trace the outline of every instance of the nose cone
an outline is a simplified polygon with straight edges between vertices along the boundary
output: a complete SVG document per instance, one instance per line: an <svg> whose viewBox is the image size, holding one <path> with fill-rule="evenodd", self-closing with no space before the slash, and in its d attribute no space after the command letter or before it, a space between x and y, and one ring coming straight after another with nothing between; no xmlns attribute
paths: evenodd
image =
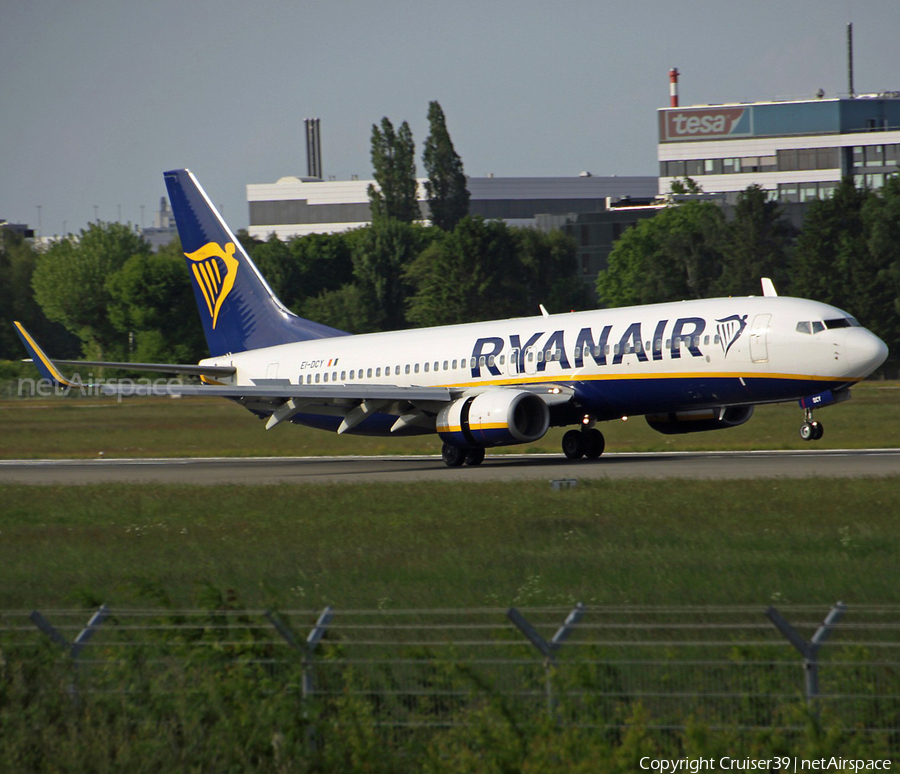
<svg viewBox="0 0 900 774"><path fill-rule="evenodd" d="M848 376L852 376L862 378L869 375L882 365L888 357L889 351L887 345L878 336L863 328L855 328L850 331L852 335L847 338L845 351L848 368Z"/></svg>

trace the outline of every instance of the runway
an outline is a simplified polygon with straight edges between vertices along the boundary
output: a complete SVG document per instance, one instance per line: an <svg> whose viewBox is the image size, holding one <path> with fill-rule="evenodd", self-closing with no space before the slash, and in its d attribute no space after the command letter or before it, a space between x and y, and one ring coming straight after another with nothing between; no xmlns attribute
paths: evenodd
<svg viewBox="0 0 900 774"><path fill-rule="evenodd" d="M571 462L559 455L489 454L482 466L450 469L443 464L439 456L214 458L0 461L0 484L14 483L40 485L62 484L153 483L218 485L235 484L370 483L430 481L479 482L572 479L733 479L830 477L835 478L900 476L900 449L631 453L607 454L597 460Z"/></svg>

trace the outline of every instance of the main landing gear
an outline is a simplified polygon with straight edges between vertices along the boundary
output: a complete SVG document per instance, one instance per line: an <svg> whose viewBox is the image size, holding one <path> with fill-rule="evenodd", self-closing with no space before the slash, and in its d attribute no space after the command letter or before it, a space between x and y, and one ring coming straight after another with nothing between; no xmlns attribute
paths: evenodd
<svg viewBox="0 0 900 774"><path fill-rule="evenodd" d="M822 424L813 419L813 410L808 408L805 411L805 420L800 429L800 436L805 441L814 441L819 440L823 437L824 431Z"/></svg>
<svg viewBox="0 0 900 774"><path fill-rule="evenodd" d="M464 464L471 466L475 466L479 465L484 461L485 455L485 450L483 447L465 448L459 447L444 443L442 447L442 458L445 464L449 467L458 467Z"/></svg>
<svg viewBox="0 0 900 774"><path fill-rule="evenodd" d="M567 458L573 460L582 458L595 459L602 455L605 448L605 439L601 432L595 428L585 428L578 430L571 430L565 433L562 440L562 450Z"/></svg>

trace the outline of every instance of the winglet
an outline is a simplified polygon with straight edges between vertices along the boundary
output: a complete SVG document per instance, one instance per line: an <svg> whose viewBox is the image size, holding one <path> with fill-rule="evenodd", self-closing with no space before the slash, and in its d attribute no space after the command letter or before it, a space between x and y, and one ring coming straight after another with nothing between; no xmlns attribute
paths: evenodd
<svg viewBox="0 0 900 774"><path fill-rule="evenodd" d="M17 333L22 342L42 376L57 385L68 387L74 386L72 382L66 379L53 362L43 351L20 322L14 321Z"/></svg>
<svg viewBox="0 0 900 774"><path fill-rule="evenodd" d="M771 279L767 277L763 277L761 280L763 295L767 297L777 297L778 294Z"/></svg>

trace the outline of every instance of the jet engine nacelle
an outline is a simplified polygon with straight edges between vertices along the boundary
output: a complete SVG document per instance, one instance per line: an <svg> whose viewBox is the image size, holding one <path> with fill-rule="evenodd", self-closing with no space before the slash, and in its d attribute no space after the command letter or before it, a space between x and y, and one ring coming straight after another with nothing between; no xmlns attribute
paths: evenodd
<svg viewBox="0 0 900 774"><path fill-rule="evenodd" d="M663 434L680 434L723 429L742 425L750 419L753 413L754 406L744 406L720 407L710 409L684 411L661 414L646 415L646 419L651 428Z"/></svg>
<svg viewBox="0 0 900 774"><path fill-rule="evenodd" d="M457 400L442 408L437 417L437 429L442 440L452 445L462 447L480 447L510 445L536 441L545 435L549 426L549 410L545 402L536 394L524 390L494 389L475 396Z"/></svg>

